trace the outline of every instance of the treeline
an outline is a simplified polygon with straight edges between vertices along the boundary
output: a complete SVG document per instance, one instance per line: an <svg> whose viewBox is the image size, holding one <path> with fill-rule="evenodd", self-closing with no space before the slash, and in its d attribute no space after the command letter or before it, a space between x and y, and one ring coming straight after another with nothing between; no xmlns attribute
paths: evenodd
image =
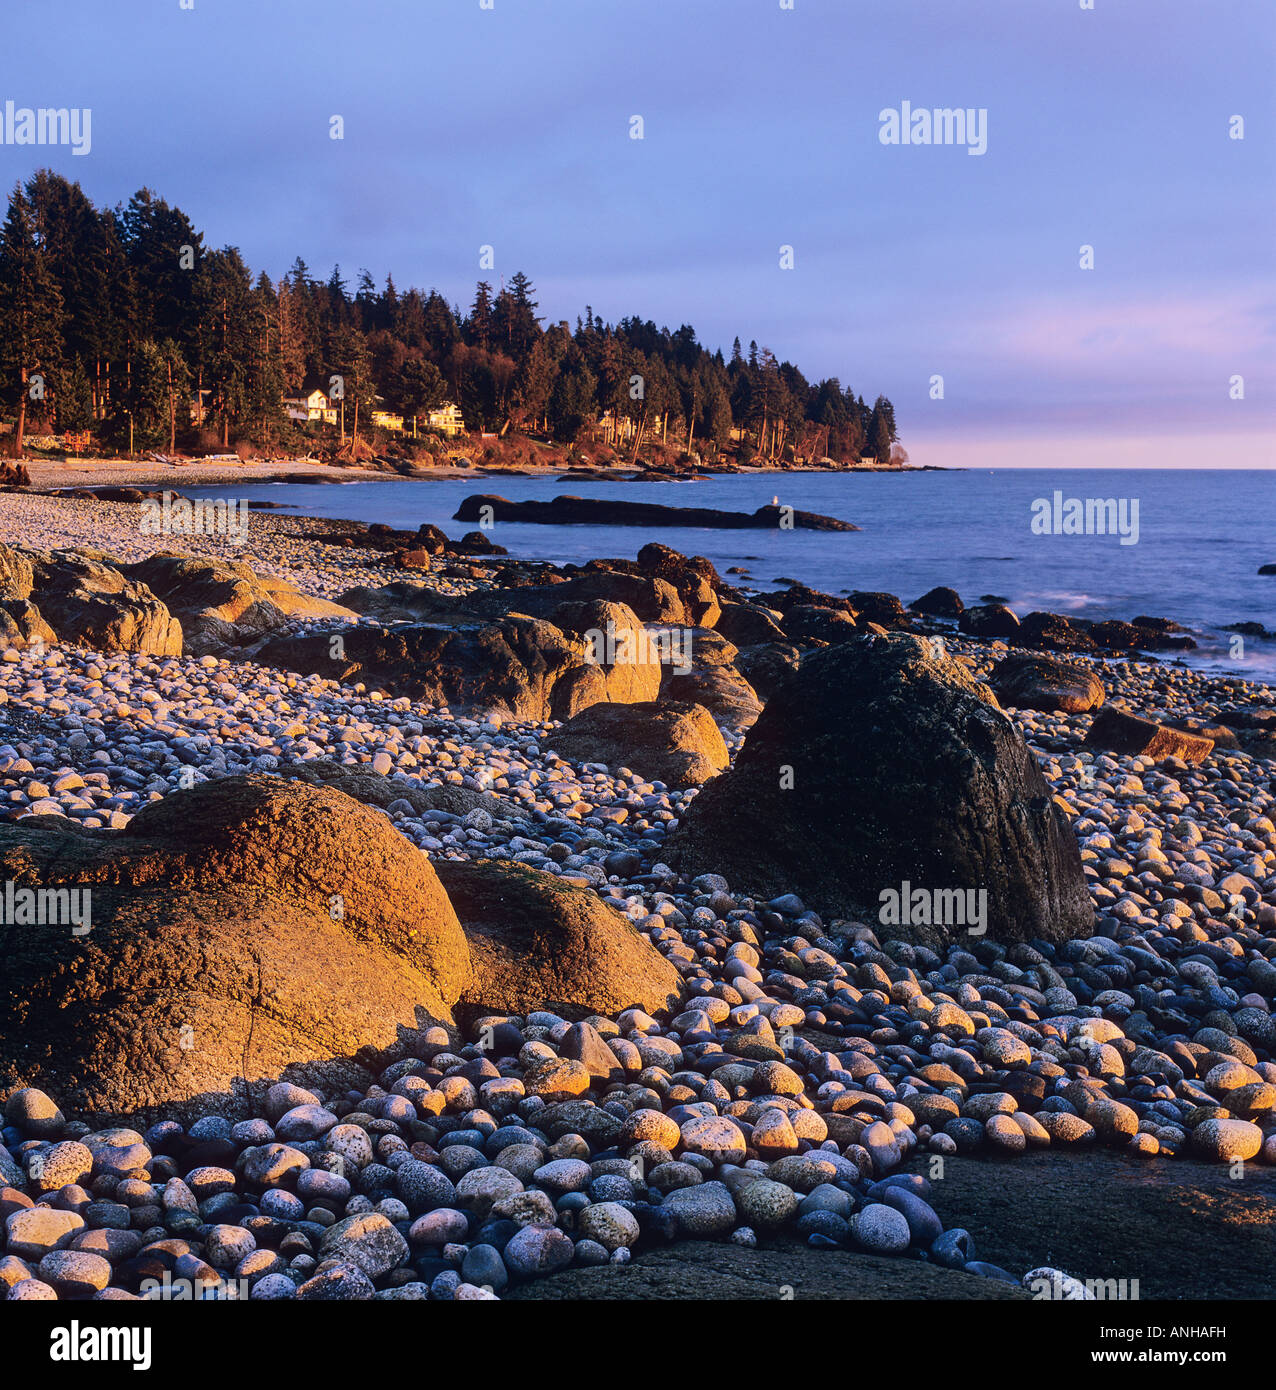
<svg viewBox="0 0 1276 1390"><path fill-rule="evenodd" d="M897 436L892 404L880 395L871 406L835 378L810 383L798 368L751 342L746 354L737 337L730 358L701 346L689 324L673 331L633 316L609 325L589 307L575 322L543 326L531 281L520 272L498 289L482 281L467 312L434 291L398 290L390 277L379 290L365 270L350 290L338 267L323 281L299 258L277 284L264 273L253 276L237 248L207 249L189 217L145 188L115 209L97 209L77 185L46 169L13 189L0 238L0 406L14 422L15 453L35 422L56 433L87 431L114 447L172 445L188 429L189 401L197 391L227 448L235 441L282 442L291 427L282 401L339 377L343 393L342 430L365 426L373 405L414 418L453 400L471 430L544 432L565 443L600 423L609 442L634 454L651 438L711 452L733 447L745 458L887 458Z"/></svg>

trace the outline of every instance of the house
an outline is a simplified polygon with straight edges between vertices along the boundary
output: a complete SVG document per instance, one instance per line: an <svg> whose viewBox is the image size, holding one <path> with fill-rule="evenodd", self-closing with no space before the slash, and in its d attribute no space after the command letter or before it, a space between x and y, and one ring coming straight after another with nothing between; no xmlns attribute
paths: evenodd
<svg viewBox="0 0 1276 1390"><path fill-rule="evenodd" d="M283 404L289 418L303 424L319 421L330 424L337 424L337 410L322 389L315 387L298 397L284 398Z"/></svg>
<svg viewBox="0 0 1276 1390"><path fill-rule="evenodd" d="M445 402L442 406L428 413L426 424L428 428L434 429L450 437L463 433L465 427L461 412L457 406L450 402Z"/></svg>
<svg viewBox="0 0 1276 1390"><path fill-rule="evenodd" d="M190 424L197 426L202 426L208 411L207 398L212 395L211 389L205 388L191 393L189 405Z"/></svg>
<svg viewBox="0 0 1276 1390"><path fill-rule="evenodd" d="M374 401L372 409L370 413L373 426L392 431L401 432L404 427L403 415L384 409L384 403L381 397L377 396Z"/></svg>

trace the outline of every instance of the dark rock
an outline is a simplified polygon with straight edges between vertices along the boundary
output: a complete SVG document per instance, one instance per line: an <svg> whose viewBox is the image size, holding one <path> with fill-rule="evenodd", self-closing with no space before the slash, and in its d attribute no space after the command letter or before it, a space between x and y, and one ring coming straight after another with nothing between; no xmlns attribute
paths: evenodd
<svg viewBox="0 0 1276 1390"><path fill-rule="evenodd" d="M884 890L899 891L901 883L938 890L986 890L988 931L993 940L1062 939L1090 934L1093 918L1076 841L1032 754L1013 724L966 669L918 638L896 635L857 640L808 655L798 675L781 686L750 733L732 771L714 780L697 796L666 847L665 860L686 873L720 872L737 888L764 898L799 890L804 902L826 916L876 919ZM952 937L944 926L891 927L889 934L942 944Z"/></svg>
<svg viewBox="0 0 1276 1390"><path fill-rule="evenodd" d="M991 603L968 608L959 616L959 631L972 636L994 639L1016 639L1021 625L1017 617L1005 604Z"/></svg>
<svg viewBox="0 0 1276 1390"><path fill-rule="evenodd" d="M1097 645L1089 635L1076 627L1064 616L1047 612L1035 611L1028 614L1021 623L1015 639L1017 644L1047 650L1069 652L1089 652L1095 650Z"/></svg>
<svg viewBox="0 0 1276 1390"><path fill-rule="evenodd" d="M989 683L1001 704L1014 707L1080 713L1102 705L1105 695L1104 687L1093 667L1082 662L1069 662L1046 656L1011 654L994 668Z"/></svg>
<svg viewBox="0 0 1276 1390"><path fill-rule="evenodd" d="M512 502L497 495L472 495L464 500L453 518L462 521L514 521L545 524L631 525L655 528L666 526L699 526L731 529L754 528L777 528L787 522L786 529L811 529L827 531L854 531L860 528L832 517L774 506L758 508L753 514L706 508L682 508L657 504L561 495L551 501Z"/></svg>
<svg viewBox="0 0 1276 1390"><path fill-rule="evenodd" d="M913 611L931 616L950 618L959 618L964 610L964 604L955 590L942 586L930 590L910 605Z"/></svg>
<svg viewBox="0 0 1276 1390"><path fill-rule="evenodd" d="M783 640L784 632L769 611L761 605L729 602L722 605L715 629L728 640L739 647L753 646L763 643Z"/></svg>

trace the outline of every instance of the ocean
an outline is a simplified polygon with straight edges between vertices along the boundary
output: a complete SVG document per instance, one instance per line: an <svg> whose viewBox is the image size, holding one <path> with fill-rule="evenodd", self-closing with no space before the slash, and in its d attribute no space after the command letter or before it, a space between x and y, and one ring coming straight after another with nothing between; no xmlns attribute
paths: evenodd
<svg viewBox="0 0 1276 1390"><path fill-rule="evenodd" d="M856 589L892 591L908 603L938 584L956 588L968 606L987 594L1002 597L1020 616L1038 608L1091 619L1157 616L1183 623L1201 644L1187 659L1197 668L1276 683L1276 640L1245 637L1240 643L1224 626L1247 621L1276 629L1276 576L1258 576L1260 564L1276 563L1276 472L1232 470L1010 470L867 473L773 473L737 475L674 483L591 482L510 476L428 480L385 478L350 484L265 484L198 489L198 493L281 503L296 514L385 523L409 530L430 521L455 538L474 526L450 520L464 497L489 492L514 500L547 500L561 494L748 511L773 502L854 522L859 532L540 525L500 522L488 533L513 556L574 563L605 556L631 557L652 539L711 559L720 571L743 564L752 577L731 576L732 581L772 590L783 577L834 593ZM1071 500L1114 499L1121 504L1124 534L1055 534L1055 520Z"/></svg>

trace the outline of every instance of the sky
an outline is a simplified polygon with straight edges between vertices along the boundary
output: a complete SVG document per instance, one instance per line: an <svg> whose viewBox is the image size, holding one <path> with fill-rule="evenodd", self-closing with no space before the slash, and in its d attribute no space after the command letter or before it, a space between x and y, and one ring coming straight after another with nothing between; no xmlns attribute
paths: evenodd
<svg viewBox="0 0 1276 1390"><path fill-rule="evenodd" d="M529 274L547 323L585 312L692 325L710 348L755 340L815 379L833 375L869 399L886 393L915 464L1276 467L1276 5L1267 0L399 0L17 0L6 7L0 104L90 108L91 151L0 145L0 183L5 189L43 164L77 180L99 206L120 203L145 184L188 213L210 246L237 245L252 268L279 277L299 254L322 279L337 262L351 285L360 268L470 304L476 280ZM959 144L883 144L884 111L983 110L984 152Z"/></svg>

